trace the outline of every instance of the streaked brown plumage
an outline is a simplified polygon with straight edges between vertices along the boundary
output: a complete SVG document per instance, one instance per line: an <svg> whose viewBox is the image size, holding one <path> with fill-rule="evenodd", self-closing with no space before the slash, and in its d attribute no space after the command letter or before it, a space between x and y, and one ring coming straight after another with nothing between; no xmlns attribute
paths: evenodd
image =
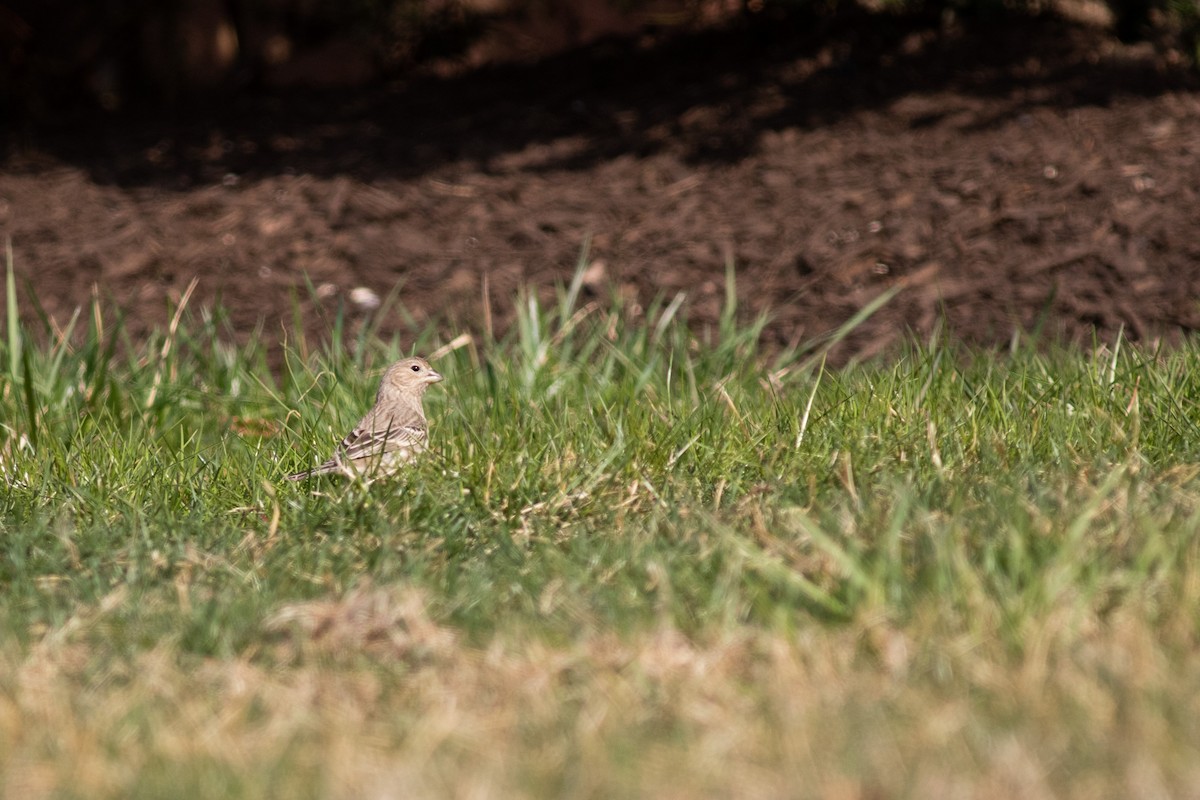
<svg viewBox="0 0 1200 800"><path fill-rule="evenodd" d="M424 450L427 442L428 427L422 404L422 397L428 386L444 379L423 358L408 358L391 365L384 374L374 405L337 447L332 458L312 469L287 476L289 480L300 480L318 474L337 472L374 478L390 474Z"/></svg>

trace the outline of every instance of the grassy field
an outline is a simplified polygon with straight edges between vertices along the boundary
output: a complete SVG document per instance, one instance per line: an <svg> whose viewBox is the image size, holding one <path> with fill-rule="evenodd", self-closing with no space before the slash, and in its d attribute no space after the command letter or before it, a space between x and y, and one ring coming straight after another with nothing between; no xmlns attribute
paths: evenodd
<svg viewBox="0 0 1200 800"><path fill-rule="evenodd" d="M269 370L260 344L229 345L218 315L193 308L152 341L128 342L114 314L86 308L67 330L22 331L10 276L0 364L0 788L3 798L403 798L418 797L1159 798L1200 796L1200 470L1197 449L1200 344L1159 352L1122 345L1086 352L1013 346L995 353L917 342L891 362L823 369L820 346L766 356L731 301L719 329L689 333L677 301L643 309L580 302L577 283L549 307L519 297L520 323L507 337L439 341L431 330L384 342L369 323L339 320L325 349L292 341L284 368ZM428 456L396 480L365 486L330 477L292 485L281 476L321 460L370 402L382 366L409 352L430 355L447 380L426 395L433 442Z"/></svg>

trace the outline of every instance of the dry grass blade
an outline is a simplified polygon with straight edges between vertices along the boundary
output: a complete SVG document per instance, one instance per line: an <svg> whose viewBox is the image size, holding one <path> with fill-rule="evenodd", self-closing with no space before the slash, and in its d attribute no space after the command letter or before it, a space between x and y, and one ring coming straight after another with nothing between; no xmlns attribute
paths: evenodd
<svg viewBox="0 0 1200 800"><path fill-rule="evenodd" d="M144 405L146 409L152 408L163 380L164 373L169 362L168 358L176 338L181 320L192 295L198 284L198 278L193 277L183 294L170 322L166 336L159 354L159 362L153 377L151 386Z"/></svg>

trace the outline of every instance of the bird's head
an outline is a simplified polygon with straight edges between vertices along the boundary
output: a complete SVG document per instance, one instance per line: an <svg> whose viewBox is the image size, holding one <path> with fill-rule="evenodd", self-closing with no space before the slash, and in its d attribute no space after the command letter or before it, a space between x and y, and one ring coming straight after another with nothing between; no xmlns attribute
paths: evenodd
<svg viewBox="0 0 1200 800"><path fill-rule="evenodd" d="M387 369L381 384L380 393L395 391L414 394L419 397L432 384L443 380L443 376L433 369L425 359L416 357L401 360L393 364Z"/></svg>

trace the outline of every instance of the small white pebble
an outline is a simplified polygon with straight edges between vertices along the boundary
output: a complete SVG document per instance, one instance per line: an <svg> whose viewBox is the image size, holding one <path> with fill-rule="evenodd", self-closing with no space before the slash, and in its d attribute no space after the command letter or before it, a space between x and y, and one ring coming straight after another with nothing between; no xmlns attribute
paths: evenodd
<svg viewBox="0 0 1200 800"><path fill-rule="evenodd" d="M367 287L356 287L350 291L349 298L354 304L364 309L371 310L377 308L381 305L381 299L373 290Z"/></svg>

